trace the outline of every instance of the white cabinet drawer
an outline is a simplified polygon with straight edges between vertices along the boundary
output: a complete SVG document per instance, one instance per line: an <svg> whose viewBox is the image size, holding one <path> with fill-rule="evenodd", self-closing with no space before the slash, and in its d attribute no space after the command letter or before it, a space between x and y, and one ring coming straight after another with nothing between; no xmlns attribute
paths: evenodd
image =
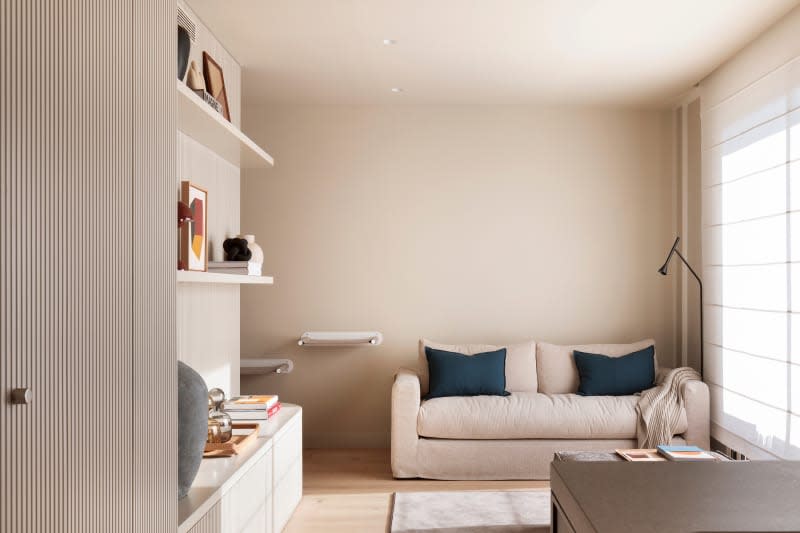
<svg viewBox="0 0 800 533"><path fill-rule="evenodd" d="M240 533L272 533L272 523L273 519L271 511L271 498L268 498L262 507L256 511L256 512L247 524L243 528Z"/></svg>
<svg viewBox="0 0 800 533"><path fill-rule="evenodd" d="M274 475L275 483L279 483L287 473L289 469L302 455L302 427L301 420L298 419L280 436L274 444L273 450L274 456Z"/></svg>
<svg viewBox="0 0 800 533"><path fill-rule="evenodd" d="M302 498L302 459L298 457L288 468L283 478L277 482L273 491L274 515L275 533L279 533L284 528L292 514Z"/></svg>
<svg viewBox="0 0 800 533"><path fill-rule="evenodd" d="M238 481L222 498L223 533L241 533L260 509L263 513L264 502L268 499L272 477L272 450L271 449L246 471Z"/></svg>

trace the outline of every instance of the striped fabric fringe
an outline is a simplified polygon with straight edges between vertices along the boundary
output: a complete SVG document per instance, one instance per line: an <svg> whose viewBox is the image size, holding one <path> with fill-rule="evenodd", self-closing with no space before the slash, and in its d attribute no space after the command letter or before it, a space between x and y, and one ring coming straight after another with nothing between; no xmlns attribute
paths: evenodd
<svg viewBox="0 0 800 533"><path fill-rule="evenodd" d="M669 444L677 427L684 404L683 392L683 385L688 381L701 379L699 373L690 367L674 368L667 374L662 383L643 392L636 407L637 417L637 439L639 448L654 448L658 445Z"/></svg>

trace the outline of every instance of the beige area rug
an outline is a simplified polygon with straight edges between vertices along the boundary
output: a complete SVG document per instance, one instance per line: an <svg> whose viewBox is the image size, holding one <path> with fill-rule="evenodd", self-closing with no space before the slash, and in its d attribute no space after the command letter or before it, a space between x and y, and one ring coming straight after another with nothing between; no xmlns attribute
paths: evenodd
<svg viewBox="0 0 800 533"><path fill-rule="evenodd" d="M480 491L395 493L390 533L542 533L550 532L550 493L547 489L537 491L508 491L484 492Z"/></svg>

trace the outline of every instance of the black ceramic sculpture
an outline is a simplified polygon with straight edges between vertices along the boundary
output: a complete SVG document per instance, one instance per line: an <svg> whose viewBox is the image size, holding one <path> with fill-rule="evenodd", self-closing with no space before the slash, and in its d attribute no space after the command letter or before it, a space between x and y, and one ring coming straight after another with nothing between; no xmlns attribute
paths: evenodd
<svg viewBox="0 0 800 533"><path fill-rule="evenodd" d="M247 240L243 238L227 238L223 243L223 248L225 252L226 259L229 261L248 261L252 258L252 253L248 246Z"/></svg>
<svg viewBox="0 0 800 533"><path fill-rule="evenodd" d="M187 69L191 44L189 35L186 29L178 25L177 30L177 76L179 80L183 80Z"/></svg>
<svg viewBox="0 0 800 533"><path fill-rule="evenodd" d="M197 474L202 458L208 433L208 393L206 384L201 376L189 366L179 361L178 366L178 499L186 496Z"/></svg>

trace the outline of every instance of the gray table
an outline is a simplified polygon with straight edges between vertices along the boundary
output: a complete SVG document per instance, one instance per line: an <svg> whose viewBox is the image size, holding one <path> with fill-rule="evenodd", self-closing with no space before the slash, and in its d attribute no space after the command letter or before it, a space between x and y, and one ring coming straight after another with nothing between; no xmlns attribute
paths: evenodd
<svg viewBox="0 0 800 533"><path fill-rule="evenodd" d="M554 461L551 465L551 486L553 507L552 531L556 533L595 533L746 532L773 532L800 531L800 462L741 462L713 463L659 462L655 463Z"/></svg>

